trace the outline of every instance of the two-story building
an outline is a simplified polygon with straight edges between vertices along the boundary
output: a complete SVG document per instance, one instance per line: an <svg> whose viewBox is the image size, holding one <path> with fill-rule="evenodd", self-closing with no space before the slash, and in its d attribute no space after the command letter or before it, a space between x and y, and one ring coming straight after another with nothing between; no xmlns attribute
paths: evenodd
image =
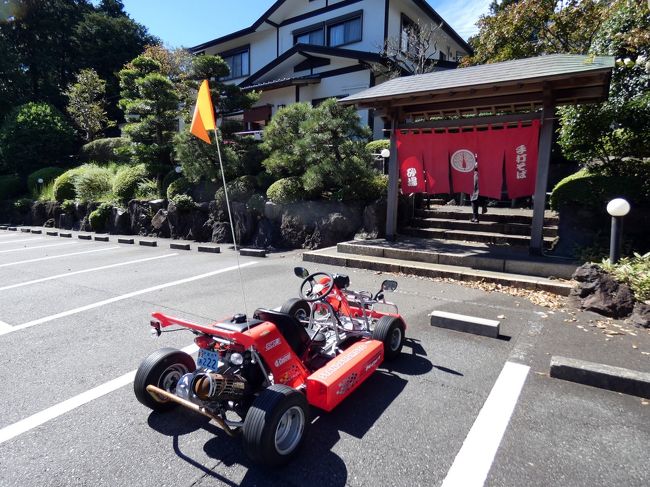
<svg viewBox="0 0 650 487"><path fill-rule="evenodd" d="M278 0L249 27L191 48L193 54L218 54L229 64L231 72L228 81L237 84L244 89L261 91L261 98L254 108L239 116L250 130L262 128L278 109L295 102L310 102L315 104L329 97L345 97L382 82L370 68L373 63L381 64L384 60L380 54L387 39L392 39L408 50L406 31L414 25L429 23L438 27L434 56L439 68L453 68L459 58L470 53L471 48L435 11L425 0ZM359 113L361 120L371 126L375 138L382 138L383 122L370 111L362 109Z"/></svg>

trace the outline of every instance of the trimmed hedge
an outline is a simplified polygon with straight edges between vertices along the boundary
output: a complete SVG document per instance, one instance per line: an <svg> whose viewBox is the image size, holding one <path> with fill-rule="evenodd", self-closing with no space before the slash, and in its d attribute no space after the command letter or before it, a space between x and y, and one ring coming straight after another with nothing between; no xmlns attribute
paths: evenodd
<svg viewBox="0 0 650 487"><path fill-rule="evenodd" d="M188 195L184 194L178 194L171 199L177 208L181 212L188 212L196 207L195 203L192 197Z"/></svg>
<svg viewBox="0 0 650 487"><path fill-rule="evenodd" d="M255 194L256 188L256 178L253 176L248 175L244 176L240 176L227 184L229 202L237 202L246 203ZM225 206L225 193L223 187L217 190L215 194L215 199L218 205Z"/></svg>
<svg viewBox="0 0 650 487"><path fill-rule="evenodd" d="M7 200L19 195L21 192L21 180L18 176L14 175L0 175L0 200Z"/></svg>
<svg viewBox="0 0 650 487"><path fill-rule="evenodd" d="M55 167L45 167L40 169L29 174L27 178L27 184L29 191L33 192L39 190L39 185L38 180L39 178L43 179L43 186L54 180L59 176L65 172L65 170L61 168Z"/></svg>
<svg viewBox="0 0 650 487"><path fill-rule="evenodd" d="M62 202L66 200L76 200L76 194L74 182L80 171L80 168L74 168L65 172L56 178L54 182L53 193L55 200L59 202Z"/></svg>
<svg viewBox="0 0 650 487"><path fill-rule="evenodd" d="M166 193L168 200L172 200L176 195L184 194L188 194L191 190L191 185L188 180L184 177L179 177L179 178L171 182L168 187Z"/></svg>
<svg viewBox="0 0 650 487"><path fill-rule="evenodd" d="M605 211L607 203L612 199L619 197L625 198L634 206L648 207L650 199L650 165L639 163L639 172L634 174L616 175L609 175L589 172L587 169L583 169L561 180L554 188L550 198L551 209L557 210L563 206L577 206Z"/></svg>
<svg viewBox="0 0 650 487"><path fill-rule="evenodd" d="M145 166L142 164L139 165L131 166L125 166L119 169L112 183L112 190L115 197L120 201L126 203L135 197L139 183L145 179L147 174Z"/></svg>
<svg viewBox="0 0 650 487"><path fill-rule="evenodd" d="M287 178L279 179L268 188L267 192L267 196L269 200L275 203L290 203L302 200L305 192L300 177L289 177Z"/></svg>
<svg viewBox="0 0 650 487"><path fill-rule="evenodd" d="M128 145L130 139L119 137L115 138L107 138L97 139L82 146L79 155L80 159L85 162L95 162L101 164L105 164L111 162L127 162L129 158L115 150Z"/></svg>
<svg viewBox="0 0 650 487"><path fill-rule="evenodd" d="M381 139L370 142L365 146L367 151L371 154L379 154L384 149L390 149L390 139Z"/></svg>

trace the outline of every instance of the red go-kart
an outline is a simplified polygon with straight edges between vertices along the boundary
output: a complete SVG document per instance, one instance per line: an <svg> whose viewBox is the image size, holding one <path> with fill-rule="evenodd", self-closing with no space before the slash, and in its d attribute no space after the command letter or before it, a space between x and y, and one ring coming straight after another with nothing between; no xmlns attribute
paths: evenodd
<svg viewBox="0 0 650 487"><path fill-rule="evenodd" d="M372 374L384 360L395 358L401 351L407 326L399 314L377 311L375 305L384 297L363 292L361 301L350 291L344 291L350 280L345 276L318 273L309 275L305 269L296 268L296 274L304 278L301 288L301 300L289 300L282 308L285 312L258 308L251 319L238 313L230 319L207 325L196 324L159 313L152 313L152 332L157 336L173 325L188 329L196 335L194 340L199 349L197 362L188 354L172 348L163 348L152 353L142 362L135 375L134 392L139 402L156 411L165 411L181 405L209 417L231 436L242 435L245 453L256 463L275 466L288 462L300 447L309 424L309 405L330 412ZM382 290L393 290L397 284L393 281L383 281Z"/></svg>

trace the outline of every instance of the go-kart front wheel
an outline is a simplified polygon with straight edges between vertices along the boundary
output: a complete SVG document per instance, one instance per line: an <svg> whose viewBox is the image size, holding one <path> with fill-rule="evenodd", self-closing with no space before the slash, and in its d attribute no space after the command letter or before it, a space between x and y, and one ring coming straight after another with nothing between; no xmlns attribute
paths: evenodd
<svg viewBox="0 0 650 487"><path fill-rule="evenodd" d="M384 345L384 356L385 360L391 360L395 358L400 354L403 344L405 336L405 325L402 319L398 317L388 316L382 316L376 324L373 333L373 339L382 341Z"/></svg>
<svg viewBox="0 0 650 487"><path fill-rule="evenodd" d="M136 373L134 381L134 393L139 402L155 411L166 411L174 408L177 404L162 397L154 398L146 389L148 385L153 385L169 392L173 393L180 378L186 373L193 372L196 368L195 362L190 355L179 350L171 348L164 348L152 352L141 364Z"/></svg>
<svg viewBox="0 0 650 487"><path fill-rule="evenodd" d="M304 394L290 387L280 384L274 384L263 391L255 400L245 418L243 428L243 439L244 449L249 457L257 463L269 466L278 466L287 463L297 452L303 440L309 424L308 404Z"/></svg>

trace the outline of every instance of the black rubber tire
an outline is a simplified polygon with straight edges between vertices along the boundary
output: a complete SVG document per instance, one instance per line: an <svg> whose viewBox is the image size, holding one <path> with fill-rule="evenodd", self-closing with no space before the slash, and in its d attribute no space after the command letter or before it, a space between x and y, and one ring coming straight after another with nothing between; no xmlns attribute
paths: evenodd
<svg viewBox="0 0 650 487"><path fill-rule="evenodd" d="M309 305L305 300L298 298L291 298L282 305L280 312L288 314L297 318L301 323L304 321L308 321L311 313L311 309ZM302 314L304 318L299 316Z"/></svg>
<svg viewBox="0 0 650 487"><path fill-rule="evenodd" d="M276 467L287 463L295 456L304 440L310 423L309 416L309 407L305 395L294 389L282 384L274 384L260 393L249 410L245 418L243 428L243 444L246 454L256 463L270 467ZM286 452L279 452L276 446L275 435L282 417L290 408L298 408L301 412L303 422L299 440Z"/></svg>
<svg viewBox="0 0 650 487"><path fill-rule="evenodd" d="M139 402L155 411L167 411L177 406L176 403L166 400L157 400L145 389L149 385L155 385L172 393L175 388L175 382L165 388L163 381L169 368L176 365L178 370L172 372L177 375L183 370L187 372L193 372L197 368L192 357L186 353L176 349L170 348L164 348L155 351L148 356L140 365L136 373L134 381L134 393Z"/></svg>
<svg viewBox="0 0 650 487"><path fill-rule="evenodd" d="M397 357L400 353L402 349L405 337L405 325L402 319L398 317L384 316L378 320L373 332L373 339L382 341L384 345L384 360L388 361Z"/></svg>

